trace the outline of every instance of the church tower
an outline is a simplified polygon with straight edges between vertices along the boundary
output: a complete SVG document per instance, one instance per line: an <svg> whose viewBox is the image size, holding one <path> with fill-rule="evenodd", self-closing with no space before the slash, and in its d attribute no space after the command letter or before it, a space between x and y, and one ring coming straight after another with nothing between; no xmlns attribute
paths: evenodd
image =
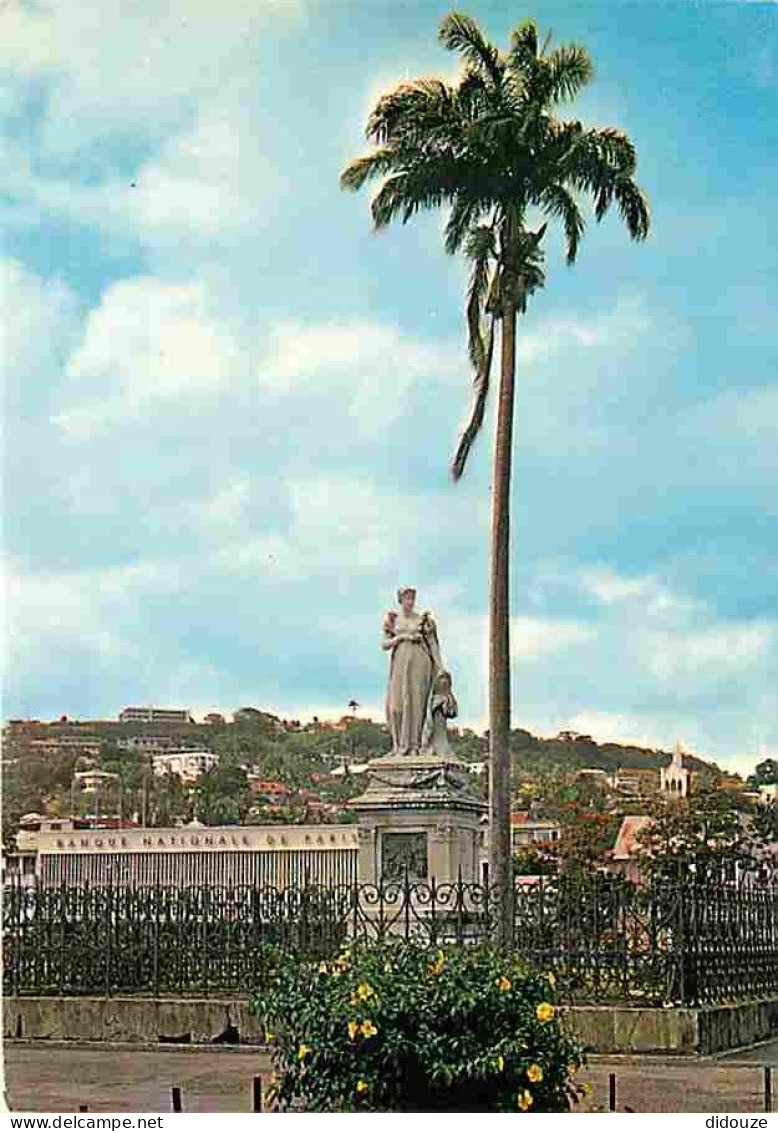
<svg viewBox="0 0 778 1131"><path fill-rule="evenodd" d="M660 782L662 792L672 797L687 797L689 793L690 777L690 770L683 765L683 748L679 741L675 748L670 765L660 770Z"/></svg>

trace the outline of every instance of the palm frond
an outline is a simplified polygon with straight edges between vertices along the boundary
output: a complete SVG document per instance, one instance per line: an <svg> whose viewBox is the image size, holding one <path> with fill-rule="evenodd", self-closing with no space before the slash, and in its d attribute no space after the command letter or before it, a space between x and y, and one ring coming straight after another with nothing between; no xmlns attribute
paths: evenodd
<svg viewBox="0 0 778 1131"><path fill-rule="evenodd" d="M538 231L519 230L515 255L515 297L519 313L526 313L528 298L545 284L546 279L544 270L545 254L541 246L548 225L544 223Z"/></svg>
<svg viewBox="0 0 778 1131"><path fill-rule="evenodd" d="M538 58L538 29L535 21L530 18L525 20L510 33L510 46L508 56L509 64L523 70Z"/></svg>
<svg viewBox="0 0 778 1131"><path fill-rule="evenodd" d="M358 191L369 179L390 173L394 167L395 155L390 149L385 147L352 160L340 175L340 187L352 191Z"/></svg>
<svg viewBox="0 0 778 1131"><path fill-rule="evenodd" d="M468 352L474 368L478 371L484 366L485 350L482 328L482 319L484 306L492 284L492 274L491 265L496 257L495 233L493 227L486 225L479 225L470 229L466 238L465 252L472 265L469 282L466 309L466 314L468 329Z"/></svg>
<svg viewBox="0 0 778 1131"><path fill-rule="evenodd" d="M423 78L407 83L403 83L380 98L369 115L365 129L366 138L382 145L400 137L407 137L411 132L418 136L431 129L450 126L456 119L456 91L440 79Z"/></svg>
<svg viewBox="0 0 778 1131"><path fill-rule="evenodd" d="M642 241L647 238L650 227L650 215L647 199L640 189L630 178L618 178L615 188L614 194L620 214L626 225L630 235L635 241Z"/></svg>
<svg viewBox="0 0 778 1131"><path fill-rule="evenodd" d="M444 243L446 251L450 254L456 253L466 241L469 232L478 219L482 209L480 203L476 200L469 199L465 196L459 196L453 204L445 226Z"/></svg>
<svg viewBox="0 0 778 1131"><path fill-rule="evenodd" d="M565 234L566 256L568 264L572 264L576 258L580 240L585 230L585 221L573 195L562 183L557 182L546 186L540 194L537 202L546 214L562 220Z"/></svg>
<svg viewBox="0 0 778 1131"><path fill-rule="evenodd" d="M575 44L569 44L557 48L548 59L548 69L549 99L552 104L562 101L570 101L592 80L594 70L591 58L585 49Z"/></svg>
<svg viewBox="0 0 778 1131"><path fill-rule="evenodd" d="M496 313L492 313L488 329L484 335L483 320L484 307L495 286L498 273L493 267L497 249L494 227L490 225L478 225L471 228L465 240L465 252L472 265L469 282L466 309L468 333L468 353L475 372L473 383L473 401L468 419L461 433L451 467L452 475L456 482L463 474L469 454L482 427L488 396L493 354Z"/></svg>
<svg viewBox="0 0 778 1131"><path fill-rule="evenodd" d="M413 163L400 164L396 171L386 178L371 203L371 210L376 229L381 229L399 217L404 224L419 211L455 202L462 189L467 170L461 170L453 160L444 158Z"/></svg>
<svg viewBox="0 0 778 1131"><path fill-rule="evenodd" d="M461 433L451 466L453 480L458 481L464 472L469 455L483 425L489 392L491 369L494 348L495 326L495 316L493 315L488 328L484 345L482 364L476 371L473 383L473 401L468 419Z"/></svg>
<svg viewBox="0 0 778 1131"><path fill-rule="evenodd" d="M486 39L473 18L458 12L450 12L440 23L438 40L447 50L459 52L470 66L489 78L495 86L499 86L502 78L503 66L498 49Z"/></svg>

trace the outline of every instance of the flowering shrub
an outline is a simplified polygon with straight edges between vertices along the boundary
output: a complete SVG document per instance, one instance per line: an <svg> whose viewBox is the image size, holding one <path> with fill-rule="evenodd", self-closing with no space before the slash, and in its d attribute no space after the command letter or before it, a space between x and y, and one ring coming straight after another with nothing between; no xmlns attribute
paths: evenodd
<svg viewBox="0 0 778 1131"><path fill-rule="evenodd" d="M275 1072L271 1096L282 1110L331 1111L525 1111L539 1112L566 1111L582 1092L572 1078L582 1062L579 1044L562 1028L556 1009L553 975L531 974L519 963L488 947L432 949L406 941L343 952L335 962L307 963L281 956L270 985L253 996L252 1007L264 1020L274 1052Z"/></svg>

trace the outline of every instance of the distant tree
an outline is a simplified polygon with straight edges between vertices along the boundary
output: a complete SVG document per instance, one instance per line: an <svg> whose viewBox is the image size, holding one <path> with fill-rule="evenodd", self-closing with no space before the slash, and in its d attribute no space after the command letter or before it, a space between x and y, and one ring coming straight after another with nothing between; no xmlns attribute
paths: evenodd
<svg viewBox="0 0 778 1131"><path fill-rule="evenodd" d="M162 828L171 827L190 821L194 814L193 798L191 790L187 788L176 774L167 773L163 775L148 774L145 785L147 791L145 799L141 798L139 812L146 811L146 823L152 827Z"/></svg>
<svg viewBox="0 0 778 1131"><path fill-rule="evenodd" d="M220 763L200 776L195 790L196 802L196 812L198 820L207 825L240 825L247 816L251 803L251 796L246 773L238 765L224 765Z"/></svg>
<svg viewBox="0 0 778 1131"><path fill-rule="evenodd" d="M778 784L778 760L773 758L769 758L755 765L754 773L749 779L749 783L755 786Z"/></svg>
<svg viewBox="0 0 778 1131"><path fill-rule="evenodd" d="M560 815L561 834L556 848L560 870L565 872L582 871L589 872L605 863L609 851L614 843L619 821L614 814L605 813L573 801L564 806Z"/></svg>
<svg viewBox="0 0 778 1131"><path fill-rule="evenodd" d="M701 880L733 877L739 869L752 867L754 861L751 828L740 812L732 795L723 790L698 790L686 798L655 798L652 808L651 822L637 837L646 873L674 878L692 875Z"/></svg>

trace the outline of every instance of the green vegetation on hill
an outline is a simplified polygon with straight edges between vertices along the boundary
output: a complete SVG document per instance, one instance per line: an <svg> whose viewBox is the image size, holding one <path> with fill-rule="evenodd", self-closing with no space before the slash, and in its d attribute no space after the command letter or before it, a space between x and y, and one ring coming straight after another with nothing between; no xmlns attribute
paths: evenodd
<svg viewBox="0 0 778 1131"><path fill-rule="evenodd" d="M256 709L244 708L229 722L205 724L53 724L36 728L34 738L68 737L99 741L100 753L94 758L70 752L42 753L25 746L18 735L5 735L3 773L3 830L8 844L25 812L69 815L72 774L78 770L95 768L120 775L122 815L159 826L195 819L210 823L349 819L343 803L361 791L363 779L348 772L332 778L331 770L365 762L389 751L390 741L386 725L356 718L336 728L326 724L286 721ZM550 782L587 767L613 772L619 767L655 768L669 763L670 753L614 743L599 744L584 735L542 739L521 728L511 732L512 771L516 784L526 778L550 777ZM149 753L119 748L118 740L143 735L165 735L177 744L211 748L220 757L220 765L203 776L196 787L184 787L176 777L154 777ZM468 763L482 762L487 758L488 736L453 727L452 744L458 756ZM288 787L291 794L282 800L265 799L250 792L246 771ZM687 756L686 763L711 779L719 773L716 765ZM477 778L480 788L486 790L487 776ZM106 801L118 805L118 786L115 799Z"/></svg>

